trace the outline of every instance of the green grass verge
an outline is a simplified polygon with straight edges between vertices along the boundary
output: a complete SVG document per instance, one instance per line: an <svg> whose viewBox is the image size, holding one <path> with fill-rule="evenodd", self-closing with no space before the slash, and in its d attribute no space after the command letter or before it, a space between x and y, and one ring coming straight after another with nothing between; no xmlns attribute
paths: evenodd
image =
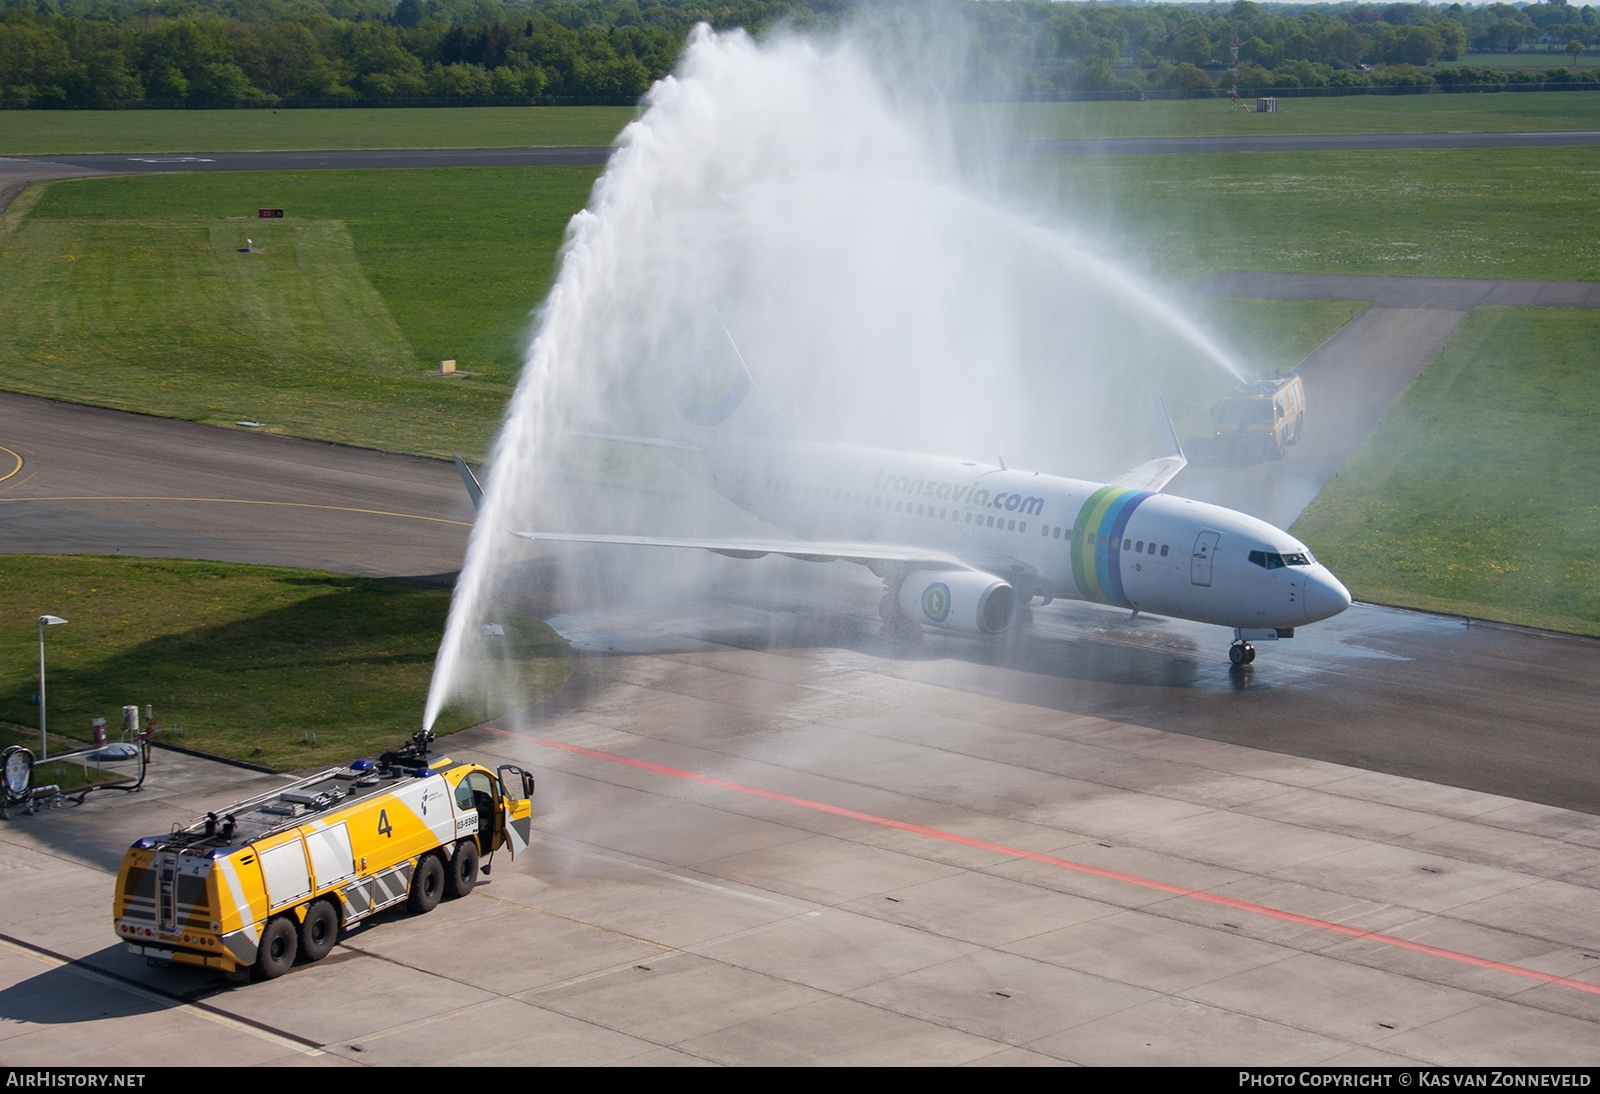
<svg viewBox="0 0 1600 1094"><path fill-rule="evenodd" d="M637 112L631 107L466 107L425 109L165 110L68 111L64 110L5 111L0 129L0 155L209 152L368 149L547 147L596 147L609 145Z"/></svg>
<svg viewBox="0 0 1600 1094"><path fill-rule="evenodd" d="M1589 226L1600 222L1600 148L1522 148L1514 149L1065 157L1014 166L1054 206L1072 210L1078 223L1111 225L1107 246L1136 256L1160 277L1171 280L1233 270L1547 280L1600 280L1600 237Z"/></svg>
<svg viewBox="0 0 1600 1094"><path fill-rule="evenodd" d="M1227 99L1200 99L1127 102L1006 104L1002 106L973 105L956 108L957 133L968 140L999 136L1010 139L1390 133L1499 132L1594 129L1600 91L1477 94L1371 95L1280 99L1277 114L1232 113Z"/></svg>
<svg viewBox="0 0 1600 1094"><path fill-rule="evenodd" d="M1293 528L1361 599L1600 636L1600 449L1596 445L1595 347L1600 344L1600 315L1584 310L1483 307L1470 314L1334 480L1326 487Z"/></svg>
<svg viewBox="0 0 1600 1094"><path fill-rule="evenodd" d="M122 705L151 703L162 726L184 726L181 744L286 770L344 761L396 745L419 728L436 650L451 596L447 589L300 570L190 561L99 557L0 556L0 617L14 621L0 632L0 722L9 739L37 749L37 631L30 620L49 612L71 621L46 633L48 721L53 733L88 739L91 718L103 715L116 730ZM510 658L531 702L559 687L570 669L570 655L561 639L542 622L507 610L503 621ZM451 709L435 725L440 735L451 733L499 711Z"/></svg>
<svg viewBox="0 0 1600 1094"><path fill-rule="evenodd" d="M208 422L261 421L274 431L426 455L483 455L518 374L531 308L547 293L567 221L582 206L597 175L596 167L146 176L61 182L29 190L0 219L0 356L12 363L0 383L9 390ZM446 380L428 374L447 357L473 376ZM246 215L261 206L282 207L290 214L279 222ZM248 237L263 253L239 254Z"/></svg>

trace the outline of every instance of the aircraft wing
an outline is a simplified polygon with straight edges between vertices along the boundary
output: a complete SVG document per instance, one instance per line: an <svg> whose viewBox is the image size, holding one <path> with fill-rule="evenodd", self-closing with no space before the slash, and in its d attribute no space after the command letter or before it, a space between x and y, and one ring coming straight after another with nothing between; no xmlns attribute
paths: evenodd
<svg viewBox="0 0 1600 1094"><path fill-rule="evenodd" d="M702 446L659 438L650 438L569 430L562 432L569 436L635 446L663 448L698 452L704 450Z"/></svg>
<svg viewBox="0 0 1600 1094"><path fill-rule="evenodd" d="M927 549L855 542L746 539L703 539L566 533L522 532L513 530L514 535L537 542L606 544L706 550L736 558L759 558L771 553L804 561L825 562L838 559L866 565L892 563L923 567L934 566L965 570L974 568L953 555Z"/></svg>
<svg viewBox="0 0 1600 1094"><path fill-rule="evenodd" d="M1158 492L1187 465L1187 460L1176 437L1176 433L1161 396L1156 394L1154 404L1158 439L1159 455L1110 481L1109 485Z"/></svg>
<svg viewBox="0 0 1600 1094"><path fill-rule="evenodd" d="M922 567L935 566L966 570L974 568L953 555L926 549L867 543L748 539L700 539L565 533L524 532L511 530L515 535L532 541L624 545L706 550L738 558L755 558L776 554L801 560L822 562L840 559L865 565L888 563ZM460 456L453 458L475 508L482 507L482 486Z"/></svg>

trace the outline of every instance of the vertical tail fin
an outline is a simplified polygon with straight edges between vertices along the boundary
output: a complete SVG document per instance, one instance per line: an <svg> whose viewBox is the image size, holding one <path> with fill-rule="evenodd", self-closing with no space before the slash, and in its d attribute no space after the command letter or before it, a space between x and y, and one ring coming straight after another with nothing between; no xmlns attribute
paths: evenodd
<svg viewBox="0 0 1600 1094"><path fill-rule="evenodd" d="M741 350L720 313L713 304L712 309L731 347L736 367L720 375L717 382L701 385L693 391L677 376L672 377L679 421L693 435L705 432L790 437L802 436L805 432L786 410L765 397L755 384Z"/></svg>

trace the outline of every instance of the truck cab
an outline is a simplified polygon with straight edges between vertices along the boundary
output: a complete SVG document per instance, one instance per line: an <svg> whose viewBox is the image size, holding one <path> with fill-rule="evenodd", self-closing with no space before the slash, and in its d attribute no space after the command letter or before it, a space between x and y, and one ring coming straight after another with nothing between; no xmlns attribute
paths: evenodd
<svg viewBox="0 0 1600 1094"><path fill-rule="evenodd" d="M1298 442L1302 431L1305 411L1305 396L1303 383L1297 374L1284 378L1250 381L1241 384L1211 410L1215 425L1215 440L1227 450L1239 453L1258 454L1277 459L1283 456L1287 447Z"/></svg>

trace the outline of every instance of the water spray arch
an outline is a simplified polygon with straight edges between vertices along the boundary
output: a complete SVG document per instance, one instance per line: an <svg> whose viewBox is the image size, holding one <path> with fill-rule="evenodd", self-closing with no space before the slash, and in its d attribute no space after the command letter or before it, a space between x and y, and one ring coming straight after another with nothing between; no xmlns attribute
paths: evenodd
<svg viewBox="0 0 1600 1094"><path fill-rule="evenodd" d="M609 503L618 474L593 447L570 440L575 430L656 436L671 428L674 385L716 383L738 351L764 391L832 440L970 457L1003 451L1011 465L1082 474L1070 461L1107 450L1106 438L1144 427L1149 394L1185 372L1237 373L1229 358L1171 304L1057 221L980 187L939 112L923 102L909 110L880 66L846 37L823 42L786 34L764 41L699 29L675 74L654 88L568 234L557 282L540 309L522 377L491 455L488 487L442 641L424 720L430 727L446 704L508 688L479 632L505 609L526 545L508 534L509 527L618 532L666 518L682 530L722 519L711 496L674 496L665 479L633 487L625 504Z"/></svg>

